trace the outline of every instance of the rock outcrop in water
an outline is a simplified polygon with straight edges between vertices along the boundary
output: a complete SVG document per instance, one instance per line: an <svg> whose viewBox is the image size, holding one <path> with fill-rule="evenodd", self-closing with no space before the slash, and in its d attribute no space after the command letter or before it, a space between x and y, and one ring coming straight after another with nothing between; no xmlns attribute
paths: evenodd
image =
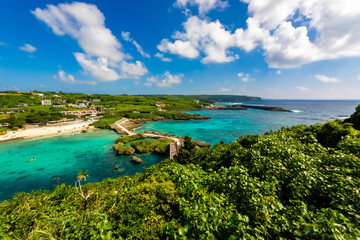
<svg viewBox="0 0 360 240"><path fill-rule="evenodd" d="M138 164L142 163L142 159L138 157L134 156L132 157L132 161L134 164Z"/></svg>
<svg viewBox="0 0 360 240"><path fill-rule="evenodd" d="M291 110L283 109L285 108L270 106L263 106L253 105L249 105L241 104L240 106L247 108L257 109L269 111L286 112L292 112Z"/></svg>

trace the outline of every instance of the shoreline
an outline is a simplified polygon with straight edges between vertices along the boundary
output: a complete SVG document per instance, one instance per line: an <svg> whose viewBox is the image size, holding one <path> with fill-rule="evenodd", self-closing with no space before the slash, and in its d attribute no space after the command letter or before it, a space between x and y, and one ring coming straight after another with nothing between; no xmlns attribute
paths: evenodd
<svg viewBox="0 0 360 240"><path fill-rule="evenodd" d="M41 137L50 137L62 135L71 134L76 132L80 132L84 130L86 130L86 131L95 129L96 128L92 126L88 126L93 122L88 121L90 122L82 122L74 124L67 124L56 126L49 126L39 127L28 129L20 129L16 131L10 131L3 135L0 135L0 143L2 142L6 142L16 140L20 140L36 138Z"/></svg>
<svg viewBox="0 0 360 240"><path fill-rule="evenodd" d="M131 136L138 134L138 132L134 132L134 130L138 129L142 127L143 127L141 123L146 122L144 119L141 121L137 119L133 119L123 118L115 123L112 129L119 133L119 134ZM143 133L140 133L146 138L155 138L153 139L162 138L166 138L174 140L177 146L179 147L183 145L184 139L183 137L177 136L173 134L160 133L152 131L147 130ZM194 140L196 143L198 147L210 146L210 144L208 143L197 140Z"/></svg>

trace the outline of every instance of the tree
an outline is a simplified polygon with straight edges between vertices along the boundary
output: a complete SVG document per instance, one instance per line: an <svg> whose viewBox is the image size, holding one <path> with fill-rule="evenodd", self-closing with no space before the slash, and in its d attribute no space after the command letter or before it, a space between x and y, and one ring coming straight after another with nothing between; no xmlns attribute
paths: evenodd
<svg viewBox="0 0 360 240"><path fill-rule="evenodd" d="M345 121L353 124L353 127L358 130L360 130L360 105L358 105L355 110L357 110L350 116L351 117L345 120Z"/></svg>
<svg viewBox="0 0 360 240"><path fill-rule="evenodd" d="M178 163L184 164L195 163L196 161L196 144L190 137L186 135L184 140L184 144L180 149L177 155L174 156L175 161L180 162Z"/></svg>
<svg viewBox="0 0 360 240"><path fill-rule="evenodd" d="M16 127L20 128L24 125L26 124L25 118L24 114L18 113L15 113L11 114L9 118L7 120L8 124L9 122L9 127L14 128L12 127Z"/></svg>
<svg viewBox="0 0 360 240"><path fill-rule="evenodd" d="M82 180L86 181L86 177L88 176L88 170L83 170L79 172L77 177L78 187L76 182L75 181L75 186L76 190L80 196L86 200L90 199L89 198L93 193L94 192L88 191L86 197L85 194L84 194L82 189L81 182Z"/></svg>

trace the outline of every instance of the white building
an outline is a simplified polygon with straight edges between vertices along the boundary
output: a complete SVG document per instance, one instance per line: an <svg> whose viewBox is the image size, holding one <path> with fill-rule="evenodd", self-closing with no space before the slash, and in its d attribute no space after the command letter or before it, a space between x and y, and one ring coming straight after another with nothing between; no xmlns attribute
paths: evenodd
<svg viewBox="0 0 360 240"><path fill-rule="evenodd" d="M42 106L51 106L51 100L42 100L41 103Z"/></svg>
<svg viewBox="0 0 360 240"><path fill-rule="evenodd" d="M44 98L44 94L40 93L33 93L33 95L38 95L40 99L43 99Z"/></svg>

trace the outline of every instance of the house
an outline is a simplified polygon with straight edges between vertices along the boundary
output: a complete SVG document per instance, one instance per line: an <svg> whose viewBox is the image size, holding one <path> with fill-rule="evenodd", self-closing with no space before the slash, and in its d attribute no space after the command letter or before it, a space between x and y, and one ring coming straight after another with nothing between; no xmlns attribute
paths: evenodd
<svg viewBox="0 0 360 240"><path fill-rule="evenodd" d="M68 101L64 99L56 99L55 102L61 103L65 103Z"/></svg>
<svg viewBox="0 0 360 240"><path fill-rule="evenodd" d="M79 109L83 108L87 108L87 106L83 103L79 103L81 104L68 104L69 109L70 108Z"/></svg>
<svg viewBox="0 0 360 240"><path fill-rule="evenodd" d="M93 99L92 102L101 102L101 100L99 99Z"/></svg>
<svg viewBox="0 0 360 240"><path fill-rule="evenodd" d="M67 111L61 112L66 115L71 115L82 116L87 115L96 116L97 112L96 110L80 110L76 111Z"/></svg>
<svg viewBox="0 0 360 240"><path fill-rule="evenodd" d="M197 104L201 101L198 100L195 100L195 101Z"/></svg>
<svg viewBox="0 0 360 240"><path fill-rule="evenodd" d="M160 107L164 104L162 102L158 101L155 103L156 108L157 107Z"/></svg>
<svg viewBox="0 0 360 240"><path fill-rule="evenodd" d="M51 100L42 100L41 103L42 106L51 106Z"/></svg>
<svg viewBox="0 0 360 240"><path fill-rule="evenodd" d="M66 108L66 106L64 105L53 105L54 108Z"/></svg>
<svg viewBox="0 0 360 240"><path fill-rule="evenodd" d="M62 97L58 95L57 95L53 95L53 97Z"/></svg>
<svg viewBox="0 0 360 240"><path fill-rule="evenodd" d="M17 105L19 107L28 107L28 104L22 103Z"/></svg>
<svg viewBox="0 0 360 240"><path fill-rule="evenodd" d="M40 93L31 93L34 95L38 95L39 97L39 99L44 99L44 94Z"/></svg>

